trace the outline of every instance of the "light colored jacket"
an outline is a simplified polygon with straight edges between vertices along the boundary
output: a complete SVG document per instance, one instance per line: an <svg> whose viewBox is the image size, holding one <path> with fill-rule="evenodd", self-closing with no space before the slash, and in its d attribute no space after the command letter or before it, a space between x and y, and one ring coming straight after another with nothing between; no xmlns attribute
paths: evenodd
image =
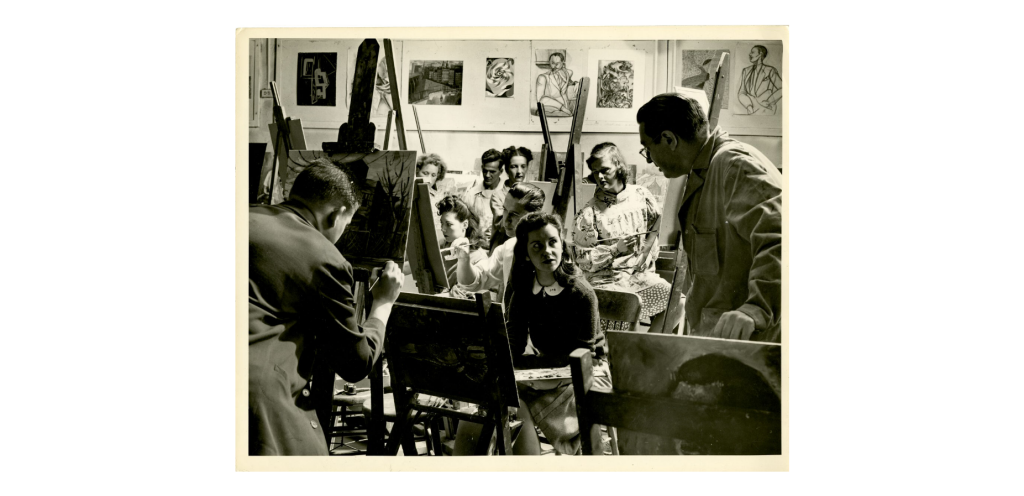
<svg viewBox="0 0 1024 496"><path fill-rule="evenodd" d="M772 163L756 149L731 138L717 127L698 155L683 194L678 215L682 231L690 285L686 298L685 314L687 325L693 335L707 335L712 331L723 313L737 309L754 319L756 331L750 340L781 343L782 176Z"/></svg>

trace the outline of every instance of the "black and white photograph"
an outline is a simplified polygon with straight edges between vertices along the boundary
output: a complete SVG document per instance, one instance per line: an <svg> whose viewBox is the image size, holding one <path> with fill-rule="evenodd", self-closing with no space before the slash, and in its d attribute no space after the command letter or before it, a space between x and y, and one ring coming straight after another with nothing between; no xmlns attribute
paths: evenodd
<svg viewBox="0 0 1024 496"><path fill-rule="evenodd" d="M547 457L606 467L639 454L684 471L690 458L738 459L752 470L787 470L785 279L785 132L780 124L737 120L727 104L738 86L725 84L729 74L767 73L767 84L739 84L762 113L783 116L785 64L763 65L784 56L789 34L781 27L770 38L709 40L584 37L547 38L423 39L380 28L376 37L275 36L274 29L240 31L238 44L251 49L248 80L249 206L240 216L246 225L248 282L245 360L238 466L255 467L278 461L300 469L306 457L323 457L343 470L394 457L402 464L439 457L511 457L511 463L525 467ZM348 59L347 85L332 113L310 111L298 100L267 101L259 95L276 85L274 74L315 74L323 60ZM518 77L534 97L495 106L496 98L510 97ZM704 47L700 84L687 83L695 49ZM514 72L510 67L517 58L538 70ZM329 55L299 52L308 46L331 47ZM299 53L298 61L270 54Z"/></svg>

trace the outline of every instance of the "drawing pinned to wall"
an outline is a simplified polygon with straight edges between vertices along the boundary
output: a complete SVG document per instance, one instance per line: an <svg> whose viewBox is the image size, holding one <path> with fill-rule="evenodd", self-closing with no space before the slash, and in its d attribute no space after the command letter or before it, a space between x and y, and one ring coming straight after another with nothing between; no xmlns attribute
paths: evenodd
<svg viewBox="0 0 1024 496"><path fill-rule="evenodd" d="M575 100L578 90L579 81L573 81L573 71L567 67L570 62L565 49L536 49L535 53L533 98L531 102L530 111L531 115L537 115L536 102L543 103L547 117L571 117L574 112Z"/></svg>
<svg viewBox="0 0 1024 496"><path fill-rule="evenodd" d="M423 105L461 105L462 97L463 73L463 61L421 61L415 60L410 62L408 99L410 104Z"/></svg>
<svg viewBox="0 0 1024 496"><path fill-rule="evenodd" d="M382 46L379 53L379 57L374 79L374 91L371 103L371 116L386 116L393 108L387 62L384 50ZM354 77L356 60L358 53L356 48L350 48L348 52L348 82L347 86L348 96L347 102L351 102L351 92L352 80ZM400 56L400 50L396 50L395 57Z"/></svg>
<svg viewBox="0 0 1024 496"><path fill-rule="evenodd" d="M382 151L369 154L329 154L323 151L293 150L289 153L288 167L282 173L281 180L285 195L289 194L295 177L313 161L320 158L328 158L333 162L343 164L348 170L354 183L359 186L360 205L342 236L335 245L353 265L379 266L389 259L400 265L404 263L412 203L412 191L415 179L416 151Z"/></svg>
<svg viewBox="0 0 1024 496"><path fill-rule="evenodd" d="M514 59L510 58L487 58L487 62L485 75L486 87L486 97L503 98L512 98L514 95Z"/></svg>
<svg viewBox="0 0 1024 496"><path fill-rule="evenodd" d="M622 60L609 61L601 60L599 64L596 107L601 108L633 108L633 89L634 77L633 62Z"/></svg>
<svg viewBox="0 0 1024 496"><path fill-rule="evenodd" d="M712 80L722 53L729 53L729 50L681 50L681 81L680 86L702 90L707 94L708 102L712 100L714 89L714 81ZM720 84L725 85L720 94L727 97L721 99L722 109L729 108L729 64L727 63L723 69L724 78Z"/></svg>
<svg viewBox="0 0 1024 496"><path fill-rule="evenodd" d="M736 109L735 113L741 115L781 115L782 81L779 71L776 67L781 67L781 46L773 46L771 51L764 45L753 45L747 55L750 64L743 68L738 86L737 97L741 107Z"/></svg>
<svg viewBox="0 0 1024 496"><path fill-rule="evenodd" d="M298 71L296 89L296 104L306 106L336 106L337 72L337 53L298 53Z"/></svg>

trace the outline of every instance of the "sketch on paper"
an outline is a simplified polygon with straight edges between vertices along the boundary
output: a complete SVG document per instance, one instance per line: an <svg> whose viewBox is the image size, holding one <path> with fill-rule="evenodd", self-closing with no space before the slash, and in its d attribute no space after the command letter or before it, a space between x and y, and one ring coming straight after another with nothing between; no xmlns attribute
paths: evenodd
<svg viewBox="0 0 1024 496"><path fill-rule="evenodd" d="M385 116L393 109L390 82L388 74L388 68L385 53L382 47L380 51L374 78L374 91L371 103L371 116ZM351 93L358 53L358 48L350 48L348 52L348 80L347 89L348 95L347 100L351 105Z"/></svg>
<svg viewBox="0 0 1024 496"><path fill-rule="evenodd" d="M778 115L782 96L782 80L778 70L765 62L769 57L769 51L764 45L754 45L748 55L750 65L742 69L737 98L743 109L737 109L737 113L748 115ZM773 54L773 58L781 60L781 54Z"/></svg>
<svg viewBox="0 0 1024 496"><path fill-rule="evenodd" d="M318 158L328 158L346 168L354 184L358 185L360 204L349 225L336 245L349 262L357 266L380 266L389 259L400 265L404 263L412 204L412 194L415 178L416 151L381 151L368 154L329 154L322 151L294 150L289 153L288 167L281 173L281 181L286 199L298 173Z"/></svg>
<svg viewBox="0 0 1024 496"><path fill-rule="evenodd" d="M701 90L707 94L709 103L713 98L714 86L713 77L722 53L729 53L729 50L682 50L681 63L681 81L680 86ZM722 69L723 77L720 84L724 86L719 93L723 96L720 108L724 109L729 107L729 68L731 64L727 63Z"/></svg>
<svg viewBox="0 0 1024 496"><path fill-rule="evenodd" d="M781 344L712 339L687 336L661 336L651 340L651 335L618 332L607 334L615 392L647 397L666 397L714 407L724 407L776 412L781 411ZM734 454L736 448L711 437L680 440L620 429L618 433L620 452L624 454L669 455L701 455Z"/></svg>
<svg viewBox="0 0 1024 496"><path fill-rule="evenodd" d="M296 105L311 106L336 106L337 72L337 53L298 53L298 71L296 89Z"/></svg>
<svg viewBox="0 0 1024 496"><path fill-rule="evenodd" d="M535 72L539 72L534 79L533 98L530 109L531 115L537 115L536 102L543 103L546 117L570 117L574 114L575 101L578 90L579 81L573 81L573 71L567 67L568 61L565 49L537 49L535 53Z"/></svg>
<svg viewBox="0 0 1024 496"><path fill-rule="evenodd" d="M609 61L601 60L599 63L596 108L633 108L633 94L634 70L632 62L623 60Z"/></svg>
<svg viewBox="0 0 1024 496"><path fill-rule="evenodd" d="M510 58L486 58L487 62L485 75L486 87L486 97L503 98L512 98L514 95L514 59Z"/></svg>
<svg viewBox="0 0 1024 496"><path fill-rule="evenodd" d="M410 104L425 105L461 105L463 77L463 61L411 61L410 65L408 98Z"/></svg>

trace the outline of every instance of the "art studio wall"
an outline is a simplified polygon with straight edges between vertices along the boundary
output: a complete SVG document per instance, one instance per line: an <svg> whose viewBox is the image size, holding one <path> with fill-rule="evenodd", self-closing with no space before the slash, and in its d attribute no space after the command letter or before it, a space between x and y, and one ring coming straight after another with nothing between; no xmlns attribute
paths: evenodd
<svg viewBox="0 0 1024 496"><path fill-rule="evenodd" d="M581 145L586 150L606 140L620 145L629 160L642 161L635 119L636 110L651 97L679 86L700 87L703 70L718 63L703 64L725 49L731 53L728 107L722 109L720 125L738 139L756 147L778 166L782 165L781 111L772 114L762 106L751 116L740 102L740 76L751 63L751 53L758 44L769 51L752 75L765 83L746 85L768 96L777 80L772 78L771 69L781 72L781 43L750 41L561 41L557 40L465 41L393 41L408 148L420 151L410 96L418 99L417 109L427 151L441 155L451 169L471 173L479 169L479 156L489 148L501 149L513 145L539 150L543 141L535 108L540 97L551 111L574 92L573 84L585 76L592 79ZM250 41L250 73L249 136L251 142L270 142L268 127L273 118L272 99L262 95L260 90L269 89L269 80L277 82L288 117L301 119L308 149L320 149L322 143L336 141L339 126L348 118L351 79L360 39L254 39ZM370 119L378 126L376 142L382 145L390 98L383 97L392 83L385 78L376 78ZM566 149L571 117L548 117L556 150ZM397 132L393 129L389 148L397 149ZM384 57L383 39L380 43L380 60Z"/></svg>

